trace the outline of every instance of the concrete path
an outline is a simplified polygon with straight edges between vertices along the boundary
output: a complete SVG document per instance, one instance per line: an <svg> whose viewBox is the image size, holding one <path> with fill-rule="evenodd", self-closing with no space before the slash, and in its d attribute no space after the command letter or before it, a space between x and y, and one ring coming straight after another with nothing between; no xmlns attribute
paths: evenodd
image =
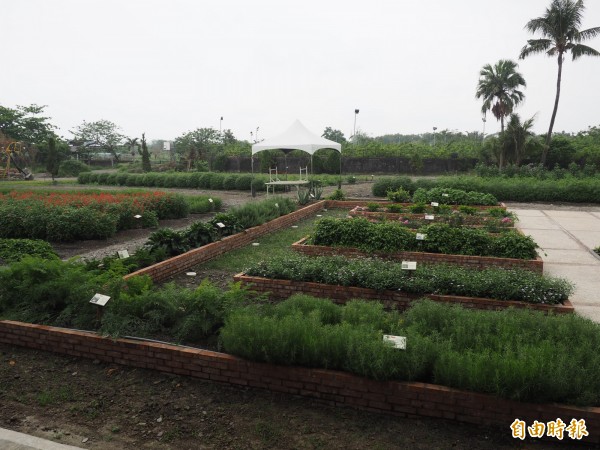
<svg viewBox="0 0 600 450"><path fill-rule="evenodd" d="M13 431L1 428L0 429L0 449L5 450L82 450L81 448L57 443L44 439Z"/></svg>
<svg viewBox="0 0 600 450"><path fill-rule="evenodd" d="M544 273L568 279L576 285L575 293L570 297L577 313L600 323L600 257L593 252L594 248L600 246L600 205L596 208L587 207L583 210L577 210L572 206L562 208L557 206L546 210L543 205L537 210L533 204L526 207L520 205L515 208L509 206L509 210L516 213L519 219L517 226L524 234L532 236L541 248L538 252L544 261Z"/></svg>

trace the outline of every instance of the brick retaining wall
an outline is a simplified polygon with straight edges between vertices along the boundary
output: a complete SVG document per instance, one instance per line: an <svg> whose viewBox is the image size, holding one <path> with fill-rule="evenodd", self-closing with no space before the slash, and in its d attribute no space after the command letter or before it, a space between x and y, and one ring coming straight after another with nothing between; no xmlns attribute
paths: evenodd
<svg viewBox="0 0 600 450"><path fill-rule="evenodd" d="M530 425L536 420L546 422L561 418L567 425L572 419L585 420L589 436L582 439L584 443L600 443L600 407L581 408L557 404L537 404L517 402L496 397L419 382L377 381L338 371L274 365L249 361L226 354L186 347L126 339L113 339L101 337L95 334L53 327L0 320L0 343L86 358L117 364L153 370L238 386L246 386L307 397L336 406L344 406L397 416L410 417L422 416L448 419L478 425L494 425L511 434L510 425L517 417ZM565 432L564 442L574 443Z"/></svg>
<svg viewBox="0 0 600 450"><path fill-rule="evenodd" d="M574 313L574 308L569 300L559 305L537 304L520 301L500 300L481 298L431 294L417 295L395 290L378 291L374 289L350 286L331 285L319 283L266 278L246 275L241 273L234 276L234 281L238 281L255 292L269 293L269 297L274 300L285 299L296 293L300 293L322 298L330 299L335 303L344 304L350 300L355 299L375 300L383 303L385 308L403 310L408 309L414 300L425 297L438 302L453 304L459 304L467 308L490 310L499 310L511 307L522 309L527 308L547 312L551 311L555 313Z"/></svg>
<svg viewBox="0 0 600 450"><path fill-rule="evenodd" d="M389 201L377 199L370 200L352 199L347 200L327 200L327 208L351 209L356 206L365 207L370 204L377 204L383 207L387 207L392 204L396 204L405 207L413 206L415 203L396 203ZM470 206L479 210L486 210L492 208L499 208L506 209L506 205L504 203L500 203L494 206L474 205ZM448 205L454 210L458 209L458 205Z"/></svg>
<svg viewBox="0 0 600 450"><path fill-rule="evenodd" d="M307 237L306 237L292 244L292 249L298 252L311 256L335 256L337 255L349 257L369 257L375 255L382 258L399 261L404 260L427 264L451 264L463 267L477 269L484 269L494 267L512 269L522 269L541 274L543 273L543 261L539 256L534 260L526 260L510 258L487 257L419 252L395 252L391 253L379 252L364 252L356 248L344 247L335 247L311 245L306 244Z"/></svg>
<svg viewBox="0 0 600 450"><path fill-rule="evenodd" d="M125 276L124 280L139 275L148 275L156 282L160 282L197 265L215 258L235 249L243 247L251 243L261 236L286 228L312 215L326 207L326 201L320 201L275 219L262 225L251 228L231 236L226 237L219 241L211 243L158 263L144 268Z"/></svg>

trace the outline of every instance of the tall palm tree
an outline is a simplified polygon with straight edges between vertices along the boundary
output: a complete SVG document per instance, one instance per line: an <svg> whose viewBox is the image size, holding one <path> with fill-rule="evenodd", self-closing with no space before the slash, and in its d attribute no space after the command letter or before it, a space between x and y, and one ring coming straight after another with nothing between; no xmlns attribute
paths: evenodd
<svg viewBox="0 0 600 450"><path fill-rule="evenodd" d="M485 115L490 109L493 114L501 123L501 132L504 133L504 118L511 114L513 110L524 98L524 93L518 89L521 87L526 87L526 83L522 75L516 71L518 64L511 60L500 60L493 66L487 63L481 70L476 92L476 98L483 98L483 103L481 111ZM502 156L499 161L499 166L502 167L503 161Z"/></svg>
<svg viewBox="0 0 600 450"><path fill-rule="evenodd" d="M132 155L133 159L135 159L135 150L132 149L137 148L139 153L139 149L140 145L138 142L138 138L126 138L125 147L127 147L130 151Z"/></svg>
<svg viewBox="0 0 600 450"><path fill-rule="evenodd" d="M542 155L542 163L545 164L550 143L559 101L564 54L570 51L573 60L583 56L600 56L600 52L588 46L579 43L592 38L600 34L600 26L581 31L579 30L581 23L584 9L585 9L583 0L553 0L544 15L531 20L524 27L533 34L537 32L541 33L543 39L532 39L522 48L519 58L523 59L531 54L544 52L551 57L557 56L558 66L557 86L554 107L546 140Z"/></svg>

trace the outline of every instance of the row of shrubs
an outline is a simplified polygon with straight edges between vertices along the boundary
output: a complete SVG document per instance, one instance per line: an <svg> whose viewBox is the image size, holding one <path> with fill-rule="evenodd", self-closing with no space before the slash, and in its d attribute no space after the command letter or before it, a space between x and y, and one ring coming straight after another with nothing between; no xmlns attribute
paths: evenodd
<svg viewBox="0 0 600 450"><path fill-rule="evenodd" d="M173 219L185 217L189 214L189 203L180 195L166 194L157 202L151 205L140 205L134 199L114 203L94 204L87 206L54 204L36 200L26 201L0 201L0 238L12 238L41 239L54 242L68 242L78 240L105 239L114 235L117 231L135 228L145 228L158 227L158 219Z"/></svg>
<svg viewBox="0 0 600 450"><path fill-rule="evenodd" d="M379 197L386 197L388 191L396 191L401 188L413 193L420 188L428 190L433 188L456 189L486 193L494 196L500 201L535 202L556 202L593 203L598 202L600 198L600 178L576 178L570 177L557 180L529 178L516 178L494 177L485 178L473 176L446 176L433 179L418 179L414 181L407 177L397 177L383 178L375 182L372 188L373 195Z"/></svg>
<svg viewBox="0 0 600 450"><path fill-rule="evenodd" d="M262 261L247 269L245 274L275 279L322 283L333 285L362 287L378 290L397 290L418 295L432 294L477 297L504 300L518 300L533 303L557 304L567 300L573 289L572 285L564 279L548 277L528 271L491 268L480 270L447 265L427 265L419 264L416 271L403 271L401 263L369 258L350 259L345 257L331 256L311 257L299 254L294 254Z"/></svg>
<svg viewBox="0 0 600 450"><path fill-rule="evenodd" d="M106 173L84 172L78 175L78 183L84 184L155 187L178 188L187 188L221 190L250 190L252 185L255 190L265 190L264 183L269 180L263 175L237 174L228 174L212 172L159 173L153 172L143 174L129 173Z"/></svg>
<svg viewBox="0 0 600 450"><path fill-rule="evenodd" d="M525 236L515 231L507 231L498 235L493 235L482 229L462 227L455 227L445 223L439 223L423 226L414 231L398 221L371 222L364 218L343 219L333 218L323 218L316 223L310 242L315 245L353 247L369 252L385 252L418 251L423 252L525 259L535 259L537 255L537 245L530 236ZM424 240L416 240L416 233L425 234Z"/></svg>
<svg viewBox="0 0 600 450"><path fill-rule="evenodd" d="M458 189L442 188L435 188L427 190L422 188L417 188L412 195L405 188L400 187L395 190L391 190L387 191L387 198L394 202L412 202L418 204L424 204L434 202L444 205L471 205L494 206L498 204L498 200L493 195L472 191L466 191Z"/></svg>
<svg viewBox="0 0 600 450"><path fill-rule="evenodd" d="M585 164L583 167L572 161L567 168L563 168L556 164L554 168L550 170L542 164L531 164L518 166L513 164L509 164L500 169L497 165L487 165L483 163L478 163L474 169L475 174L481 177L501 177L512 178L516 177L555 180L570 177L582 178L591 177L598 175L598 171L596 165L592 164Z"/></svg>
<svg viewBox="0 0 600 450"><path fill-rule="evenodd" d="M491 394L520 401L549 402L597 406L600 402L600 355L596 350L600 344L600 330L599 325L577 315L544 316L538 312L523 310L508 310L500 312L477 311L426 301L416 302L406 313L384 312L380 303L353 301L341 307L328 301L297 295L280 304L253 306L235 309L229 315L221 332L221 340L225 351L247 359L275 364L304 366L346 371L377 380L401 380L429 382L460 389ZM406 336L406 350L397 350L381 339L383 334Z"/></svg>

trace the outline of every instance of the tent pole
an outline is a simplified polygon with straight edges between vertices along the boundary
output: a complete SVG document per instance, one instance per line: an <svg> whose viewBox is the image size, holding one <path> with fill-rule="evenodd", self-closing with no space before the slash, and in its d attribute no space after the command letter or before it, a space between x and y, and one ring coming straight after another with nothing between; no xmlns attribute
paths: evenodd
<svg viewBox="0 0 600 450"><path fill-rule="evenodd" d="M342 154L341 149L339 153L340 157L339 170L339 174L338 189L341 189L342 179Z"/></svg>
<svg viewBox="0 0 600 450"><path fill-rule="evenodd" d="M251 179L251 187L250 192L252 197L256 196L255 195L254 190L254 169L253 171L254 163L253 154L251 154L251 174L252 172Z"/></svg>

